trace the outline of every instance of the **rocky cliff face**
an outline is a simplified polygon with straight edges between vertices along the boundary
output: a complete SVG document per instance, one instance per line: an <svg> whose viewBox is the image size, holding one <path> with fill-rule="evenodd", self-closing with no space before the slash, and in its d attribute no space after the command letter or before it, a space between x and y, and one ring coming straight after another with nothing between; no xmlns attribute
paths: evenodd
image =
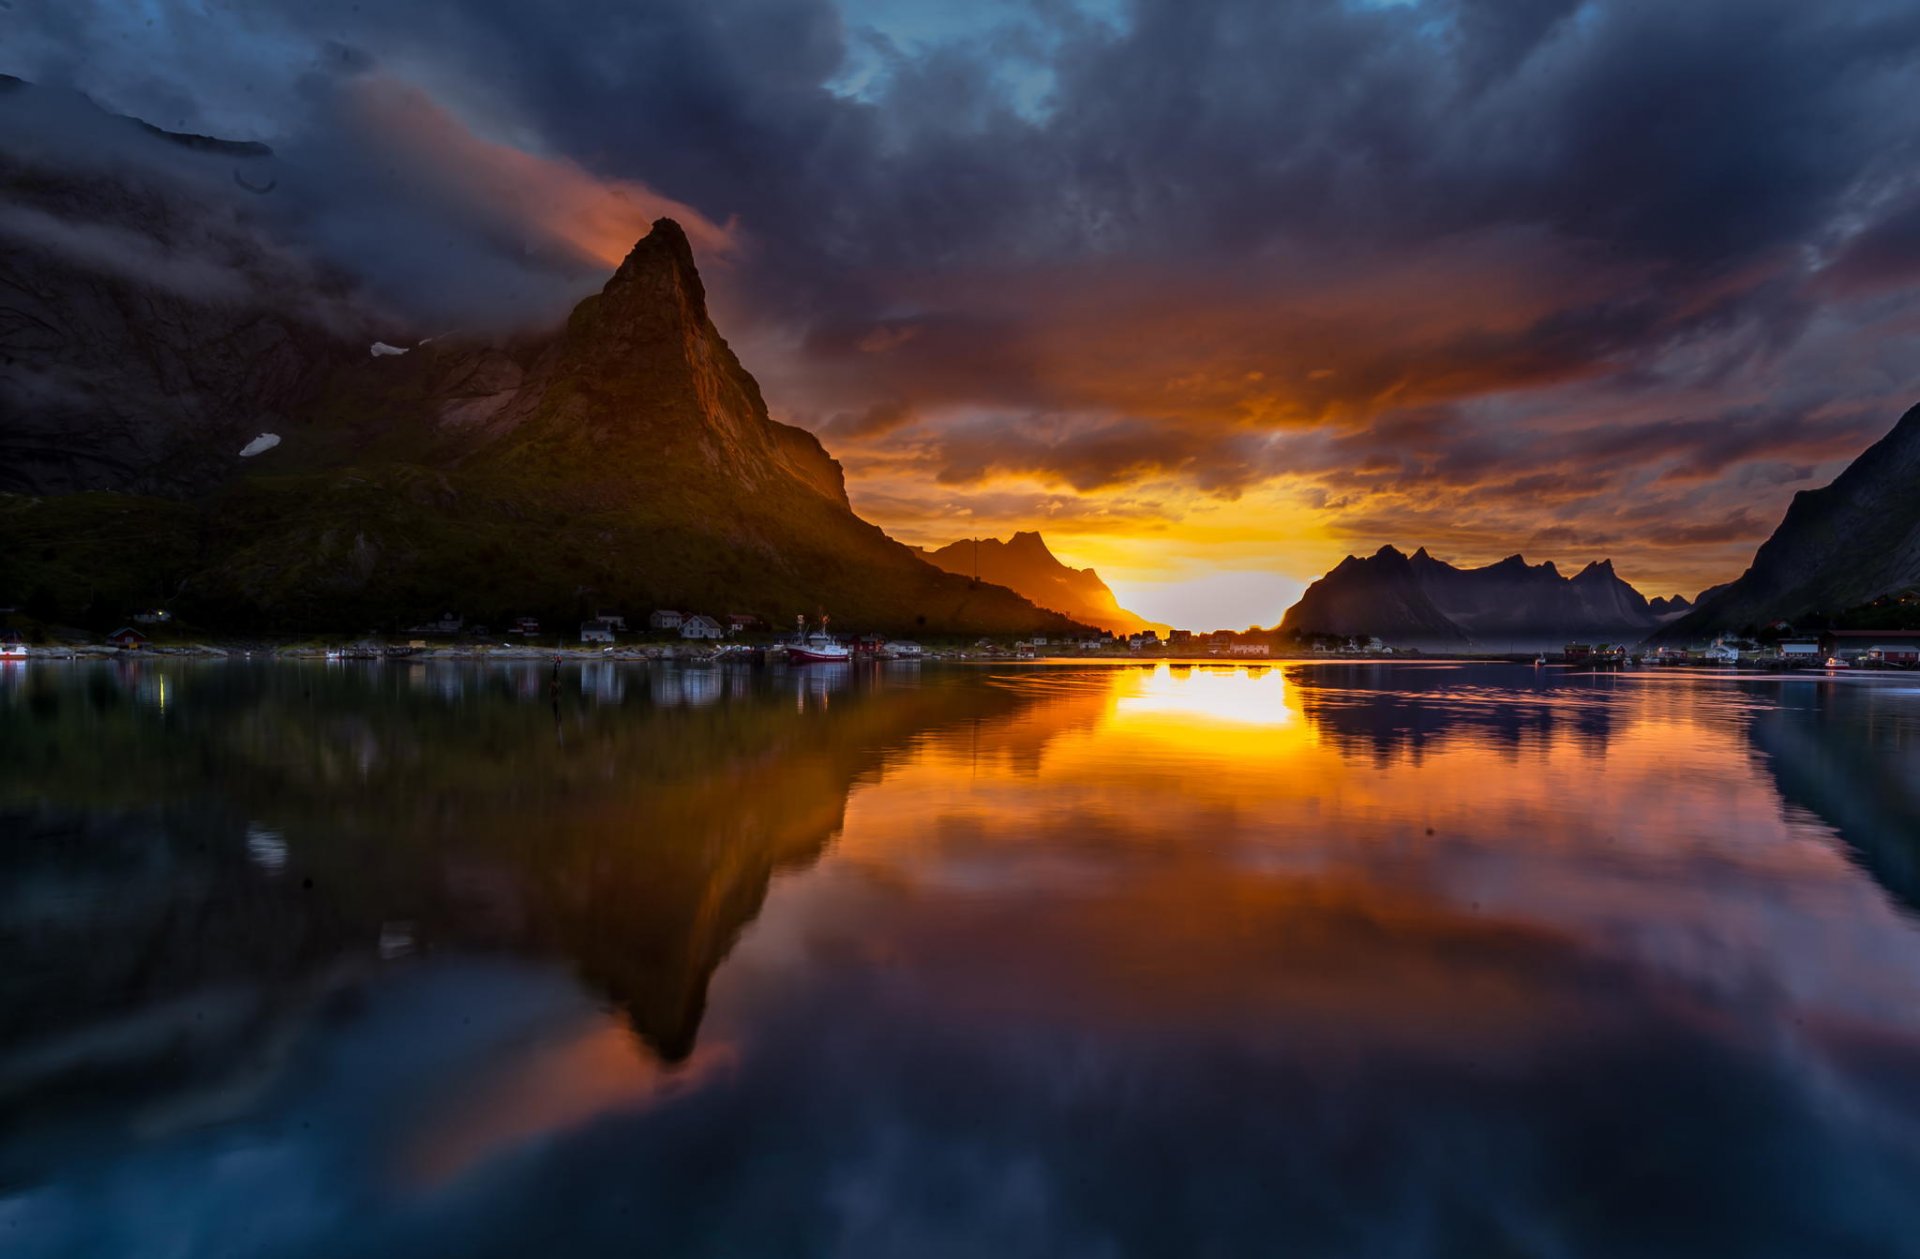
<svg viewBox="0 0 1920 1259"><path fill-rule="evenodd" d="M1670 626L1666 636L1685 639L1783 618L1789 620L1840 613L1920 585L1920 407L1915 408L1826 487L1797 494L1773 535L1761 546L1748 570L1734 582L1703 593L1693 611Z"/></svg>
<svg viewBox="0 0 1920 1259"><path fill-rule="evenodd" d="M1550 562L1530 566L1519 554L1482 568L1462 569L1432 557L1423 547L1410 558L1388 546L1367 560L1349 557L1312 587L1287 614L1282 628L1308 633L1377 635L1390 642L1446 644L1470 642L1483 647L1522 650L1579 638L1637 640L1659 624L1660 618L1645 598L1616 575L1609 561L1594 562L1569 579Z"/></svg>
<svg viewBox="0 0 1920 1259"><path fill-rule="evenodd" d="M600 458L579 470L586 478L602 477L616 496L634 494L669 468L678 476L690 468L724 478L730 491L754 494L798 483L850 512L841 470L809 432L772 421L757 385L711 322L691 245L678 223L661 219L633 249L599 294L579 304L561 335L539 355L514 396L482 430L487 436L514 436L500 448L516 457L591 447Z"/></svg>
<svg viewBox="0 0 1920 1259"><path fill-rule="evenodd" d="M1032 602L1078 621L1117 634L1129 634L1145 630L1164 631L1170 627L1149 621L1120 607L1112 591L1092 568L1074 569L1058 561L1038 532L1021 531L1004 541L991 538L961 540L935 550L920 552L928 562L946 571L1007 587Z"/></svg>

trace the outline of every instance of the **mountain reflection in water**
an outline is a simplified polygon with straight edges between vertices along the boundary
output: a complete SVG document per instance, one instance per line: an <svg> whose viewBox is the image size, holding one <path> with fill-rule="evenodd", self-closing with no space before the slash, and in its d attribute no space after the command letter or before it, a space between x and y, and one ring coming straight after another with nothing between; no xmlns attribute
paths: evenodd
<svg viewBox="0 0 1920 1259"><path fill-rule="evenodd" d="M1920 693L1889 683L1570 675L1506 666L1417 665L744 671L595 664L552 681L542 667L184 665L161 661L0 672L0 1237L13 1254L973 1254L1920 1255Z"/></svg>

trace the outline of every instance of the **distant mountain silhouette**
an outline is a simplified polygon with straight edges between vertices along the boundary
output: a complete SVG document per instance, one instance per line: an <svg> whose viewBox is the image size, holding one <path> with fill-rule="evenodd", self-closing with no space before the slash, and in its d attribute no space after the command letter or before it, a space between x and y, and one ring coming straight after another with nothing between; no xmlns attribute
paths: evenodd
<svg viewBox="0 0 1920 1259"><path fill-rule="evenodd" d="M1663 637L1691 638L1777 619L1797 620L1815 614L1836 614L1920 585L1920 406L1908 411L1889 434L1865 451L1827 487L1797 493L1779 526L1759 549L1750 567L1735 581L1702 593L1693 611L1665 630Z"/></svg>
<svg viewBox="0 0 1920 1259"><path fill-rule="evenodd" d="M934 550L920 552L929 562L944 570L1004 586L1035 604L1077 621L1119 634L1129 634L1145 629L1164 631L1169 627L1150 621L1120 607L1112 591L1092 568L1074 569L1056 559L1039 532L1020 531L1003 542L995 538L965 539Z"/></svg>
<svg viewBox="0 0 1920 1259"><path fill-rule="evenodd" d="M1531 566L1518 554L1484 567L1463 569L1434 558L1423 547L1409 557L1389 545L1364 560L1351 556L1310 587L1284 617L1282 629L1305 634L1373 635L1392 643L1438 647L1471 645L1523 648L1581 638L1636 642L1660 625L1663 616L1672 614L1674 600L1664 600L1658 609L1615 573L1609 560L1591 563L1569 579L1550 562Z"/></svg>
<svg viewBox="0 0 1920 1259"><path fill-rule="evenodd" d="M1329 573L1312 584L1283 617L1282 630L1308 634L1377 635L1397 642L1464 646L1468 640L1465 632L1442 612L1422 586L1408 557L1394 547L1385 546L1367 559L1349 555Z"/></svg>

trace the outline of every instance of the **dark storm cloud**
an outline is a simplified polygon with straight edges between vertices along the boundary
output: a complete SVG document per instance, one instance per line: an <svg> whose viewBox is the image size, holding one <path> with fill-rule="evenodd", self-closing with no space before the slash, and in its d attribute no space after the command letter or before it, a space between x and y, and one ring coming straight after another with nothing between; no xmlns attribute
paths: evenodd
<svg viewBox="0 0 1920 1259"><path fill-rule="evenodd" d="M595 283L597 253L481 196L454 171L408 172L353 95L367 81L407 85L481 139L578 173L582 199L595 183L673 200L727 234L711 290L773 398L855 455L953 484L1019 474L1082 490L1169 479L1222 494L1287 471L1335 480L1334 502L1417 481L1526 498L1627 491L1651 477L1722 483L1695 506L1730 520L1747 463L1825 471L1911 388L1913 334L1851 299L1903 302L1919 274L1920 8L1906 0L1427 0L1144 0L1120 7L1047 0L1019 13L984 9L973 33L929 43L867 29L827 0L427 1L400 6L282 0L221 10L211 23L161 4L153 23L106 4L26 5L14 70L67 83L169 125L270 138L309 174L287 194L310 199L324 247L425 307L544 318ZM1513 421L1493 399L1529 396Z"/></svg>
<svg viewBox="0 0 1920 1259"><path fill-rule="evenodd" d="M1151 0L1132 7L1120 27L1078 19L1069 5L1038 7L1056 38L1046 65L1054 86L1037 113L1017 111L985 50L965 45L898 54L862 97L832 91L853 50L846 22L827 0L528 5L517 0L427 0L406 6L315 3L251 4L224 19L238 27L210 41L257 63L227 68L230 78L271 72L276 57L313 78L331 70L432 65L531 127L551 148L606 176L644 180L718 218L738 212L766 246L757 265L772 276L855 301L863 272L929 271L1031 258L1235 260L1297 242L1338 249L1400 245L1508 224L1542 226L1607 256L1699 273L1806 241L1867 177L1908 159L1920 10L1902 3L1709 0L1683 5L1548 2L1375 5L1324 0ZM145 36L102 11L63 3L29 9L61 52L46 65L82 78L110 39L131 63ZM136 82L109 84L132 107L196 94L152 63ZM262 129L290 121L263 88Z"/></svg>

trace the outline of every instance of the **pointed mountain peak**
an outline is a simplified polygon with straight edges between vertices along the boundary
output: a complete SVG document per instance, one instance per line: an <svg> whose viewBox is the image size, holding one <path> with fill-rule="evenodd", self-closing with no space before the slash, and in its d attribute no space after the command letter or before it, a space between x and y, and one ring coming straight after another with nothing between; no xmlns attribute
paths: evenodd
<svg viewBox="0 0 1920 1259"><path fill-rule="evenodd" d="M1056 560L1039 531L1015 531L1004 545L1011 551L1049 560Z"/></svg>
<svg viewBox="0 0 1920 1259"><path fill-rule="evenodd" d="M1076 569L1066 565L1053 554L1039 531L1019 530L1003 541L996 537L968 537L920 554L928 563L954 573L1008 587L1039 606L1056 611L1079 622L1118 632L1133 632L1144 627L1162 631L1169 627L1149 621L1120 607L1111 591L1093 568Z"/></svg>
<svg viewBox="0 0 1920 1259"><path fill-rule="evenodd" d="M705 315L704 287L699 275L691 244L685 232L675 220L663 217L654 221L648 234L638 241L603 288L603 293L611 294L618 289L646 280L653 282L639 284L644 290L665 279L675 280L686 294L689 305L700 314Z"/></svg>
<svg viewBox="0 0 1920 1259"><path fill-rule="evenodd" d="M1411 558L1417 560L1430 560L1433 558L1430 554L1425 546L1421 546L1416 551Z"/></svg>
<svg viewBox="0 0 1920 1259"><path fill-rule="evenodd" d="M1599 580L1614 577L1614 571L1610 558L1591 562L1577 574L1574 580L1589 579Z"/></svg>
<svg viewBox="0 0 1920 1259"><path fill-rule="evenodd" d="M1374 554L1373 558L1379 559L1406 560L1406 556L1392 545L1384 545Z"/></svg>

